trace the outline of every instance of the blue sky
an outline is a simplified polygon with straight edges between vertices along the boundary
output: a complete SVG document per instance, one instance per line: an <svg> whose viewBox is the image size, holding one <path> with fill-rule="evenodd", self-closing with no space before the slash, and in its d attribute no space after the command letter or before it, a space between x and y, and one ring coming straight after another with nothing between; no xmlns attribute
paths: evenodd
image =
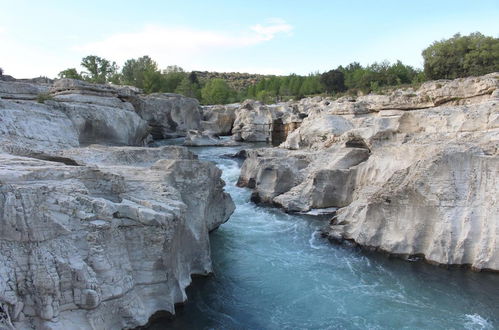
<svg viewBox="0 0 499 330"><path fill-rule="evenodd" d="M188 70L231 71L278 74L321 72L355 61L366 64L384 60L394 61L398 59L413 66L422 67L421 51L433 41L451 37L455 32L466 34L477 31L499 38L499 0L451 1L426 0L410 1L401 0L353 1L294 1L234 1L139 1L44 1L0 0L0 65L6 73L19 78L43 75L52 77L65 68L78 67L82 57L91 54L99 55L122 64L127 59L149 54L163 68L169 65L178 65Z"/></svg>

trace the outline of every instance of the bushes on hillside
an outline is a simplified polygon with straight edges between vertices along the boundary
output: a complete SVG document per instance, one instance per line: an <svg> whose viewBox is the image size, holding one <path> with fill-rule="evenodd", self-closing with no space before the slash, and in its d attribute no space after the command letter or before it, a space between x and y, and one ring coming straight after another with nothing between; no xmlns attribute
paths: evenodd
<svg viewBox="0 0 499 330"><path fill-rule="evenodd" d="M225 80L216 78L218 79L213 79L209 80L203 88L202 87L201 94L203 103L208 104L224 104L229 103L234 100L234 93L230 88Z"/></svg>
<svg viewBox="0 0 499 330"><path fill-rule="evenodd" d="M499 71L499 38L489 37L477 32L466 36L462 36L458 33L448 40L437 41L432 44L421 53L424 59L424 72L427 79L453 79L461 77L482 75L493 72Z"/></svg>
<svg viewBox="0 0 499 330"><path fill-rule="evenodd" d="M345 66L341 66L323 73L312 73L306 76L292 74L285 76L271 76L223 73L212 73L194 71L189 73L177 66L169 66L162 72L157 63L148 56L127 60L120 71L115 62L93 55L83 58L81 64L85 71L79 72L73 67L60 72L59 77L79 79L97 83L111 83L132 85L141 88L145 93L162 92L177 93L198 99L205 104L221 104L241 101L248 98L256 99L266 103L270 103L326 93L334 95L345 92L350 94L380 92L387 88L418 84L428 79L453 78L484 74L499 71L499 39L485 36L479 33L474 33L467 36L456 35L450 39L435 42L423 51L424 71L404 64L400 61L391 64L387 61L379 62L364 66L355 61ZM244 84L234 83L239 78L246 79ZM253 83L249 85L248 79L251 75ZM196 72L204 75L199 80Z"/></svg>

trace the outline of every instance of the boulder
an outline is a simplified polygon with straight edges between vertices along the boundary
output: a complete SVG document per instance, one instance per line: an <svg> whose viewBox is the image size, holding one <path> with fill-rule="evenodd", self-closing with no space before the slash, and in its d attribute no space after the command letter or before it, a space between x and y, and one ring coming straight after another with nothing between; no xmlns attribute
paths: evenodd
<svg viewBox="0 0 499 330"><path fill-rule="evenodd" d="M222 136L231 134L233 125L236 118L236 114L235 112L239 105L237 104L226 105L204 106L202 108L203 117L203 121L201 123L203 131L210 131Z"/></svg>
<svg viewBox="0 0 499 330"><path fill-rule="evenodd" d="M272 142L273 145L280 145L292 131L299 127L302 121L308 114L299 111L298 107L285 103L274 105L265 105L260 102L252 100L246 100L236 111L236 118L234 122L232 131L233 137L236 141L259 142Z"/></svg>
<svg viewBox="0 0 499 330"><path fill-rule="evenodd" d="M235 119L232 131L233 137L236 141L259 142L270 142L271 140L272 127L273 117L272 110L268 107L259 102L251 100L246 100L236 111L236 119Z"/></svg>
<svg viewBox="0 0 499 330"><path fill-rule="evenodd" d="M205 131L201 132L194 130L189 130L185 139L183 145L188 146L219 146L223 145L223 141L213 132L209 131Z"/></svg>

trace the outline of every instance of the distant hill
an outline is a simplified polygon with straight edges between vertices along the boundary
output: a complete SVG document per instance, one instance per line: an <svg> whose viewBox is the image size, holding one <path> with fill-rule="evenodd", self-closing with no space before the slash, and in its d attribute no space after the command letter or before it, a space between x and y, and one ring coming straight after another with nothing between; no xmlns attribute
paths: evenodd
<svg viewBox="0 0 499 330"><path fill-rule="evenodd" d="M202 83L210 79L218 78L226 80L230 87L238 91L243 90L249 86L257 83L265 78L271 77L272 75L251 74L247 73L231 72L219 72L197 71L193 71L198 77L198 78Z"/></svg>

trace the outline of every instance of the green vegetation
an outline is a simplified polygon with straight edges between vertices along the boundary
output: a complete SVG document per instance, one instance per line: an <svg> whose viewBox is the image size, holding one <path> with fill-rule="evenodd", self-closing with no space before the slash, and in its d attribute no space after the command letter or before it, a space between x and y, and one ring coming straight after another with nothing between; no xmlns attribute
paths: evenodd
<svg viewBox="0 0 499 330"><path fill-rule="evenodd" d="M150 89L160 89L160 86L155 86L159 83L155 80L158 80L156 76L159 71L156 62L152 60L149 56L144 56L137 59L130 59L126 61L122 69L121 74L121 82L127 85L132 85L145 90L145 85Z"/></svg>
<svg viewBox="0 0 499 330"><path fill-rule="evenodd" d="M49 100L53 100L53 97L49 94L45 93L41 93L37 95L37 102L42 104L46 102L45 101Z"/></svg>
<svg viewBox="0 0 499 330"><path fill-rule="evenodd" d="M326 72L321 75L320 80L326 92L331 94L337 92L342 92L346 90L344 72L340 70L331 70Z"/></svg>
<svg viewBox="0 0 499 330"><path fill-rule="evenodd" d="M59 78L67 78L74 79L83 80L83 78L81 74L74 68L69 68L67 69L62 71L58 74L59 76Z"/></svg>
<svg viewBox="0 0 499 330"><path fill-rule="evenodd" d="M208 81L206 85L202 88L201 93L202 99L205 103L210 104L224 104L236 101L233 89L232 91L224 79L213 79Z"/></svg>
<svg viewBox="0 0 499 330"><path fill-rule="evenodd" d="M461 77L476 76L499 71L499 38L488 37L478 32L465 36L458 34L447 40L437 41L432 44L421 53L424 59L424 72L427 79L453 79Z"/></svg>
<svg viewBox="0 0 499 330"><path fill-rule="evenodd" d="M306 76L290 75L291 76L265 78L258 83L249 87L246 92L246 97L258 99L263 102L272 102L289 99L299 99L306 96L321 94L327 94L336 95L339 93L347 91L351 94L375 92L381 92L382 89L389 86L396 86L419 83L424 80L422 72L409 66L405 65L399 61L393 64L386 62L376 63L365 67L356 62L352 63L345 67L340 66L335 69L322 74L317 73Z"/></svg>
<svg viewBox="0 0 499 330"><path fill-rule="evenodd" d="M195 72L191 72L191 73L183 78L177 88L176 87L175 93L181 94L187 97L191 97L199 99L201 99L201 85Z"/></svg>
<svg viewBox="0 0 499 330"><path fill-rule="evenodd" d="M96 56L91 55L83 58L81 64L81 65L88 70L81 73L82 76L84 79L94 83L102 83L111 82L115 83L119 82L118 79L118 68L115 62L111 62L106 59Z"/></svg>
<svg viewBox="0 0 499 330"><path fill-rule="evenodd" d="M346 94L357 95L371 92L384 93L392 89L411 86L415 87L428 79L453 78L484 74L499 71L499 39L485 36L479 33L474 33L468 36L455 35L451 39L435 42L423 51L424 71L404 64L400 61L393 63L385 61L364 66L356 62L321 73L312 73L306 76L293 74L286 76L270 76L241 73L225 73L194 71L186 72L179 66L170 66L161 71L156 62L148 56L127 60L120 71L116 63L93 55L83 58L81 64L87 71L79 72L73 67L60 72L58 77L78 79L96 83L112 83L136 86L148 93L160 92L167 93L177 93L198 99L205 104L222 104L236 102L251 98L270 103L292 99L298 99L308 96L328 94L337 97Z"/></svg>

